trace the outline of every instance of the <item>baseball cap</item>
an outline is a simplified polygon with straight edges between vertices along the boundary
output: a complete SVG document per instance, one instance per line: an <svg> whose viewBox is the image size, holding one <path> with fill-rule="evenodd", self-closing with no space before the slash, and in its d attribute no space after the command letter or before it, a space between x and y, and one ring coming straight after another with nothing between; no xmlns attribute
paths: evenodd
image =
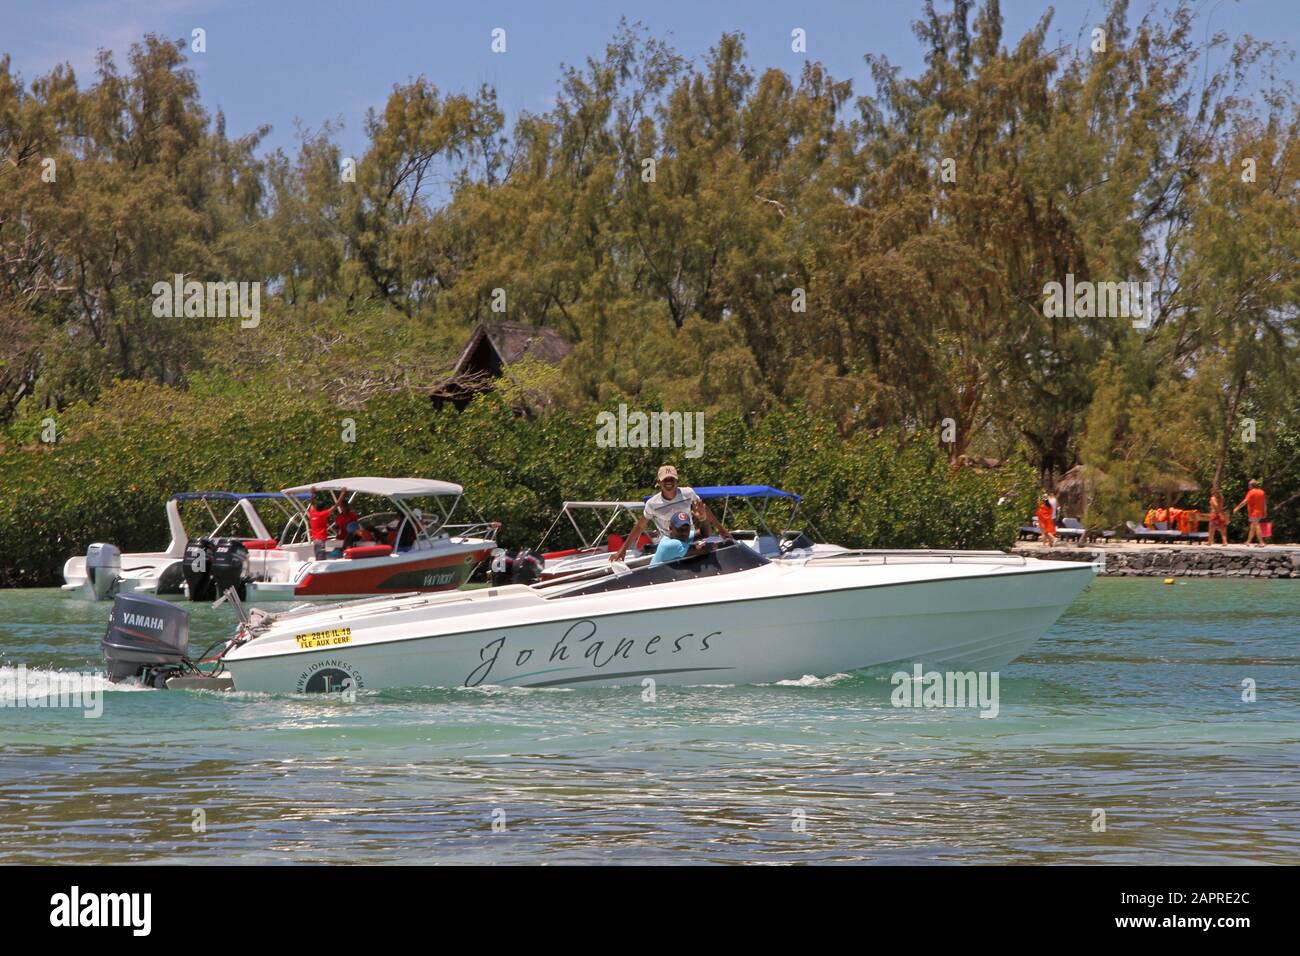
<svg viewBox="0 0 1300 956"><path fill-rule="evenodd" d="M664 465L659 468L657 475L657 481L662 481L666 478L670 477L674 479L678 478L677 472L674 466L670 465Z"/></svg>
<svg viewBox="0 0 1300 956"><path fill-rule="evenodd" d="M676 512L671 516L670 523L670 527L674 529L683 528L689 528L691 525L691 517L685 512Z"/></svg>

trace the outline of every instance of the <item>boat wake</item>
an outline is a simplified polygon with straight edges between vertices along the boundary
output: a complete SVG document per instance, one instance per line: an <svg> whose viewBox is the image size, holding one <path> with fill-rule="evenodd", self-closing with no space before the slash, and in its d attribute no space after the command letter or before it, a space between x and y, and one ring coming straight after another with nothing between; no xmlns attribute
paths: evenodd
<svg viewBox="0 0 1300 956"><path fill-rule="evenodd" d="M29 706L34 702L63 699L91 693L144 691L150 689L135 681L116 683L110 681L103 673L55 670L50 668L36 668L20 666L0 666L0 707L13 707L21 702Z"/></svg>
<svg viewBox="0 0 1300 956"><path fill-rule="evenodd" d="M771 686L798 687L825 687L837 685L847 680L853 680L855 675L841 672L821 678L811 675L805 675L797 679L787 679L774 682Z"/></svg>

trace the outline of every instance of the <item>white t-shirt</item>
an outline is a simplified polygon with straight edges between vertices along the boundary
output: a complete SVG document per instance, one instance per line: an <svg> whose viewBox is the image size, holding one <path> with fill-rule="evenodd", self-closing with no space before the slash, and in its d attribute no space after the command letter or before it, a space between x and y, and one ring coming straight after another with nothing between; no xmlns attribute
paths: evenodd
<svg viewBox="0 0 1300 956"><path fill-rule="evenodd" d="M701 500L691 487L679 486L676 495L670 500L665 500L661 491L646 501L643 514L645 518L654 521L661 534L669 535L671 518L674 513L685 512L690 516L692 502Z"/></svg>

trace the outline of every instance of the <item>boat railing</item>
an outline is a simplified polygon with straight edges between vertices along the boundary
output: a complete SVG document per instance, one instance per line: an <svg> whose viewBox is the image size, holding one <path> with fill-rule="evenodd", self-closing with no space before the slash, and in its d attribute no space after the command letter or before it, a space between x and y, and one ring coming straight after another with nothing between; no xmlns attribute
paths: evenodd
<svg viewBox="0 0 1300 956"><path fill-rule="evenodd" d="M813 564L881 564L940 563L1011 564L1026 565L1025 556L996 551L920 550L896 549L850 549L848 550L814 554L801 561L802 566Z"/></svg>

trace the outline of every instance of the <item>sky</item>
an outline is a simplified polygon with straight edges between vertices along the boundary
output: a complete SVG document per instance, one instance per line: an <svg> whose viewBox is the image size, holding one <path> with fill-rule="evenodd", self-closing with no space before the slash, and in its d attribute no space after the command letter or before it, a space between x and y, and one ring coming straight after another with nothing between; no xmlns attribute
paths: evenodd
<svg viewBox="0 0 1300 956"><path fill-rule="evenodd" d="M912 75L921 69L923 52L911 29L920 0L786 0L732 0L726 4L693 0L610 0L398 3L385 0L119 0L45 0L0 0L0 47L27 84L60 62L70 63L84 86L93 81L96 50L112 49L121 68L130 45L149 32L188 40L196 27L206 31L206 52L189 54L206 107L225 114L228 135L240 136L266 123L273 127L263 147L296 150L298 125L313 131L327 121L343 124L336 138L347 156L364 152L363 120L368 107L381 108L393 86L423 75L444 92L472 92L485 82L494 87L509 120L521 111L542 112L551 107L563 64L582 65L589 56L600 56L622 17L643 23L654 36L667 38L679 53L698 62L728 30L744 33L751 69L777 67L797 75L806 56L791 51L791 30L802 27L807 36L807 58L822 62L836 79L852 79L855 95L872 89L863 53L880 53ZM1300 0L1197 0L1210 32L1247 33L1300 50ZM1049 37L1055 44L1084 42L1105 8L1102 0L1058 1ZM1002 0L1005 43L1019 39L1049 7L1046 0ZM1290 61L1281 75L1300 87L1300 62ZM505 29L506 53L492 52L492 30ZM1147 0L1135 0L1130 10L1147 10Z"/></svg>

